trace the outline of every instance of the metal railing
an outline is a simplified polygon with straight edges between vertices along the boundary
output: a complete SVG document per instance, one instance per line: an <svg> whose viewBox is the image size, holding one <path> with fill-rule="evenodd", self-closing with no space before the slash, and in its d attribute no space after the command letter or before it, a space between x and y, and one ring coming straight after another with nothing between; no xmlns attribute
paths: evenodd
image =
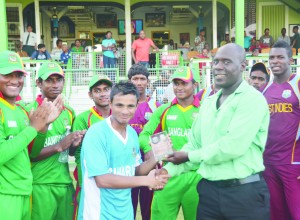
<svg viewBox="0 0 300 220"><path fill-rule="evenodd" d="M170 84L169 79L178 66L189 65L195 69L194 78L200 84L196 91L211 85L213 82L211 63L212 59L193 59L188 63L184 63L176 51L167 52L166 51L162 51L156 54L156 56L158 63L154 68L149 68L150 77L149 75L150 82L147 90L147 94L152 95L154 91L158 101L162 102L166 102L166 97L171 97L172 89L170 89ZM102 53L90 52L88 53L74 53L72 58L67 65L63 65L65 73L65 85L63 93L65 96L67 101L78 87L88 92L88 85L92 76L96 74L101 74L108 75L114 82L118 82L121 80L127 80L127 75L124 71L125 67L125 62L119 61L117 68L103 68ZM25 101L30 101L34 100L39 90L36 86L36 74L42 64L49 61L38 61L25 59L24 61L25 69L28 73L24 83L24 87L21 95ZM268 67L268 56L261 56L257 57L246 57L247 63L246 70L242 73L245 80L249 80L249 71L255 62L264 62ZM292 65L292 71L296 73L300 74L300 56L295 56L294 59L297 64ZM121 59L125 60L125 55ZM119 67L122 63L123 67Z"/></svg>

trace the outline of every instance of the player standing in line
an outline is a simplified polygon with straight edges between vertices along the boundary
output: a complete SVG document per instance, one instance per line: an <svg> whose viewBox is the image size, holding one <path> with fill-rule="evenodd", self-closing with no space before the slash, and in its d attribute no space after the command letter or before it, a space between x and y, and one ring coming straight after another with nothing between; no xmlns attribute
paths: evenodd
<svg viewBox="0 0 300 220"><path fill-rule="evenodd" d="M95 106L84 112L78 115L75 120L73 126L73 131L78 131L87 130L91 125L104 119L110 116L110 112L109 99L111 88L113 83L107 76L103 75L94 75L91 80L89 84L89 90L88 94L90 98L94 101ZM77 182L76 193L74 199L74 203L75 207L74 212L74 219L76 219L77 212L77 208L79 203L80 197L80 191L82 184L82 176L80 160L81 145L75 149L75 156L76 168L74 172L74 176Z"/></svg>
<svg viewBox="0 0 300 220"><path fill-rule="evenodd" d="M212 85L201 90L195 95L199 100L201 104L207 97L208 97L217 93L220 89L217 85L213 84Z"/></svg>
<svg viewBox="0 0 300 220"><path fill-rule="evenodd" d="M258 90L259 90L263 87L268 83L270 78L269 71L265 65L265 64L261 62L256 62L252 67L250 71L249 84L251 85Z"/></svg>
<svg viewBox="0 0 300 220"><path fill-rule="evenodd" d="M188 141L188 135L193 122L197 116L200 104L198 98L193 95L197 85L193 77L193 73L189 67L179 67L172 76L173 88L176 98L171 102L163 105L155 111L141 133L139 139L142 150L146 153L150 151L151 147L149 144L150 136L159 131L167 131L171 138L174 150L180 150L183 145ZM180 207L182 207L185 220L194 220L196 217L196 213L198 201L198 197L196 188L197 184L201 178L195 171L190 171L180 176L172 177L162 191L155 191L151 211L151 219L169 219L167 220L177 219L177 217Z"/></svg>
<svg viewBox="0 0 300 220"><path fill-rule="evenodd" d="M81 155L82 175L83 173L82 187L78 220L87 219L91 220L106 219L114 219L131 220L134 218L131 200L131 188L135 187L144 186L152 188L160 188L166 183L168 176L155 176L155 170L150 171L155 166L156 162L152 156L147 162L142 163L138 138L137 134L133 128L128 125L129 121L133 116L137 107L138 99L139 94L135 86L129 82L116 84L112 89L110 97L111 116L104 120L91 126L88 130L83 141ZM147 174L149 176L140 176Z"/></svg>
<svg viewBox="0 0 300 220"><path fill-rule="evenodd" d="M85 131L72 132L66 136L67 127L72 126L75 116L74 110L65 104L64 105L63 110L57 119L53 123L49 125L46 135L46 139L44 141L40 142L35 141L35 144L44 147L36 158L32 158L33 189L32 200L32 220L50 220L63 219L65 220L72 219L73 213L73 203L72 198L74 191L67 161L61 162L59 159L61 153L71 147L75 147L80 145L82 139ZM41 91L42 94L38 96L34 102L25 107L28 109L37 108L42 102L44 98L46 98L51 101L55 100L62 92L64 84L64 73L60 66L54 62L49 62L42 65L38 71L38 78L36 82Z"/></svg>
<svg viewBox="0 0 300 220"><path fill-rule="evenodd" d="M300 85L300 76L291 72L291 62L293 64L292 51L289 45L283 41L277 41L273 46L269 54L269 61L270 67L274 76L274 81L269 83L263 91L263 93L268 102L270 114L271 114L268 138L264 155L264 163L266 168L264 174L271 196L271 220L285 220L289 219L300 220L300 147L299 132L300 112L299 103L300 95L299 91Z"/></svg>
<svg viewBox="0 0 300 220"><path fill-rule="evenodd" d="M134 129L139 136L144 126L148 121L152 114L157 108L160 105L155 99L147 97L146 92L147 87L149 83L149 73L146 67L140 64L134 64L129 70L128 75L128 79L136 86L139 93L138 105L134 115L132 119L130 119L129 123ZM150 220L151 211L151 206L153 195L153 191L151 191L146 187L132 188L132 202L134 210L134 218L135 220L137 207L138 203L140 203L142 219L145 220ZM144 161L150 158L145 156L143 150L141 153L143 162Z"/></svg>
<svg viewBox="0 0 300 220"><path fill-rule="evenodd" d="M23 64L20 58L16 53L9 51L3 51L0 55L0 145L0 214L2 218L9 219L15 219L30 220L30 196L32 192L32 176L27 146L31 143L30 154L33 155L39 154L42 147L32 143L35 138L40 141L44 139L48 126L60 113L62 109L62 103L60 97L53 102L49 102L45 99L41 106L36 111L32 111L28 114L20 105L16 104L16 99L19 95L24 85L24 76L26 73L24 70Z"/></svg>

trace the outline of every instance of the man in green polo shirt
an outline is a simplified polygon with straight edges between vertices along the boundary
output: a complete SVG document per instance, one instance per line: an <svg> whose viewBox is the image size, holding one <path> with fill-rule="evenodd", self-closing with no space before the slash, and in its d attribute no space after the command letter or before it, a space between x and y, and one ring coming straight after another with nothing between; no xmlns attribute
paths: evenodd
<svg viewBox="0 0 300 220"><path fill-rule="evenodd" d="M73 203L72 198L74 190L69 172L69 167L67 161L63 161L59 160L60 154L69 148L79 146L85 132L83 131L79 131L73 132L67 135L67 129L72 126L75 116L74 110L65 104L63 110L57 119L49 125L46 135L46 139L44 141L40 142L35 141L35 143L43 147L42 151L36 157L32 157L32 166L31 166L33 177L32 211L32 220L54 220L58 219L71 220L73 215ZM60 66L54 62L49 62L43 64L38 71L38 78L36 81L37 85L40 89L42 95L38 95L35 101L27 106L28 109L36 109L46 97L50 101L55 99L62 93L64 82L64 73Z"/></svg>
<svg viewBox="0 0 300 220"><path fill-rule="evenodd" d="M84 112L78 115L75 120L73 126L73 131L77 131L86 130L93 124L102 120L110 116L111 111L109 106L110 94L111 88L113 84L111 80L105 75L94 75L91 80L89 84L89 90L88 95L94 101L95 106ZM75 154L76 168L74 172L74 176L77 182L75 198L75 217L76 215L80 197L80 189L82 185L82 176L80 158L81 146L76 148Z"/></svg>
<svg viewBox="0 0 300 220"><path fill-rule="evenodd" d="M201 106L199 114L192 127L188 142L181 150L176 152L167 159L169 163L164 168L172 177L196 168L198 173L203 177L198 184L197 188L200 199L197 212L197 219L259 219L266 220L270 218L269 209L269 194L267 186L261 174L264 169L263 160L263 154L266 142L270 117L267 104L262 94L243 80L242 74L246 66L245 52L243 48L235 44L228 44L220 48L213 59L213 71L215 82L221 89L218 93L205 99Z"/></svg>
<svg viewBox="0 0 300 220"><path fill-rule="evenodd" d="M27 113L24 108L17 104L16 100L22 90L24 83L24 76L26 73L22 62L20 58L16 53L9 51L4 51L0 53L0 219L17 220L17 219L30 220L30 196L32 192L32 177L29 156L38 154L43 147L33 144L33 139L41 141L45 139L45 133L50 123L59 115L62 108L61 101L58 97L53 103L45 100L37 110Z"/></svg>
<svg viewBox="0 0 300 220"><path fill-rule="evenodd" d="M163 105L156 109L142 131L139 136L140 146L144 153L150 152L151 148L149 142L151 135L159 131L167 131L173 143L173 148L176 150L180 150L183 145L188 142L188 137L192 124L198 113L200 104L198 98L194 95L194 91L197 85L194 79L192 70L188 67L179 67L171 77L173 85L173 90L176 97L169 103ZM196 187L201 177L194 170L181 175L172 177L162 191L155 191L151 209L151 219L176 219L180 208L182 208L185 220L193 220L196 218L196 214L198 199Z"/></svg>

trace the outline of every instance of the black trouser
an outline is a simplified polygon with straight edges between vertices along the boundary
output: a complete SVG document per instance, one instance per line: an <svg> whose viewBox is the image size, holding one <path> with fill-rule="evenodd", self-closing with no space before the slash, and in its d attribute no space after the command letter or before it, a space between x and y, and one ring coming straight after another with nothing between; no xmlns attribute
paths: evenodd
<svg viewBox="0 0 300 220"><path fill-rule="evenodd" d="M223 181L209 181L205 179L200 180L197 187L199 198L199 202L197 212L197 220L241 220L270 220L270 207L269 203L270 197L268 189L265 180L261 177L259 181L243 184L236 182L229 184L218 184Z"/></svg>
<svg viewBox="0 0 300 220"><path fill-rule="evenodd" d="M35 50L35 47L34 46L24 45L23 46L22 50L27 52L28 56L30 57Z"/></svg>

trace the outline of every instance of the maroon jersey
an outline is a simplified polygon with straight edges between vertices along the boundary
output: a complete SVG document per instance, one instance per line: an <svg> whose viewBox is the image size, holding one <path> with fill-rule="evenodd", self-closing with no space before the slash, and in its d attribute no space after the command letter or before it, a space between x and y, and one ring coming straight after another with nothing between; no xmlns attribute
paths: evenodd
<svg viewBox="0 0 300 220"><path fill-rule="evenodd" d="M274 165L283 164L300 164L300 147L299 136L300 132L299 129L300 115L299 100L300 76L293 74L287 82L279 84L273 82L267 85L263 92L264 95L268 102L270 113L270 119L269 132L264 155L264 160L265 164L270 164Z"/></svg>

